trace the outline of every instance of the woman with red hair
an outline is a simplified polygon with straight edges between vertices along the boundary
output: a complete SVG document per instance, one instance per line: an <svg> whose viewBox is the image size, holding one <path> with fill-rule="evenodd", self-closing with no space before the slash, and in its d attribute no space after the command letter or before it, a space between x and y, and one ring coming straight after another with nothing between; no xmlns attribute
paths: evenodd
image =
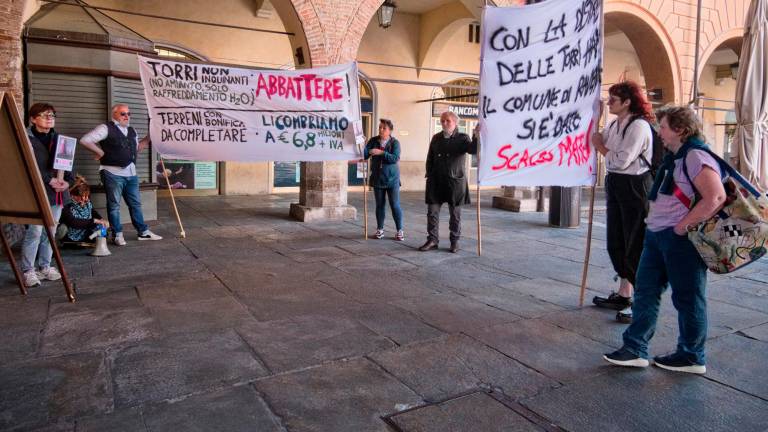
<svg viewBox="0 0 768 432"><path fill-rule="evenodd" d="M617 310L617 320L626 323L631 322L631 305L636 272L642 251L648 205L647 196L653 181L650 162L653 154L653 136L651 124L653 117L651 106L637 82L625 81L609 87L608 110L617 117L604 130L593 135L592 142L596 150L605 157L607 172L605 183L607 214L607 248L613 266L620 281L618 290L605 297L595 296L593 302L596 306Z"/></svg>

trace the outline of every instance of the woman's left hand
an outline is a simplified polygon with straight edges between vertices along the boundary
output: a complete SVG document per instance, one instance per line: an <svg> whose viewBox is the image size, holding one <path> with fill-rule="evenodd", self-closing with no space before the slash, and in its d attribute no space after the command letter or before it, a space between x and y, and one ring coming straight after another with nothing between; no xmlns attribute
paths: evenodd
<svg viewBox="0 0 768 432"><path fill-rule="evenodd" d="M675 226L673 230L674 230L675 234L680 235L678 236L683 236L687 235L687 231L686 227L679 224Z"/></svg>
<svg viewBox="0 0 768 432"><path fill-rule="evenodd" d="M370 154L376 156L376 155L380 155L384 153L384 151L380 149L376 148L370 150Z"/></svg>

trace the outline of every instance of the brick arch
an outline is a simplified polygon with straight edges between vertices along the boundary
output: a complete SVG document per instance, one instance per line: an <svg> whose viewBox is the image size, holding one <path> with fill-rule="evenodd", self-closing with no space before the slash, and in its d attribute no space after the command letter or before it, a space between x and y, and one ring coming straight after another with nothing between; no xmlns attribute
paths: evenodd
<svg viewBox="0 0 768 432"><path fill-rule="evenodd" d="M744 28L735 28L717 36L705 47L701 53L700 60L699 76L696 79L700 79L703 67L707 63L714 52L723 45L730 47L740 56L741 45L741 41L743 41L744 32Z"/></svg>
<svg viewBox="0 0 768 432"><path fill-rule="evenodd" d="M13 93L20 108L23 100L22 77L22 65L21 34L23 26L22 19L26 1L5 1L0 7L0 17L4 18L0 22L0 58L2 58L3 63L0 69L0 91L5 91Z"/></svg>
<svg viewBox="0 0 768 432"><path fill-rule="evenodd" d="M364 32L383 0L290 0L302 24L308 45L312 66L319 66L337 63L349 62L355 59Z"/></svg>
<svg viewBox="0 0 768 432"><path fill-rule="evenodd" d="M677 52L673 41L665 27L652 12L640 5L638 1L611 1L606 3L604 12L606 21L610 21L623 31L633 46L640 61L647 88L663 88L664 102L680 102L682 95L681 69Z"/></svg>

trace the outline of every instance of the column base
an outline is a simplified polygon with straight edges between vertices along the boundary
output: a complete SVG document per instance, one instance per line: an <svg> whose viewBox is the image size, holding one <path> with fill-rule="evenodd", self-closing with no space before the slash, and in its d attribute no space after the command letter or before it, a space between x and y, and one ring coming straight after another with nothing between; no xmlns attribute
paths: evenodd
<svg viewBox="0 0 768 432"><path fill-rule="evenodd" d="M492 196L492 207L495 208L516 212L535 212L537 209L537 199L533 198L517 198L501 196ZM545 199L545 212L548 204L548 199Z"/></svg>
<svg viewBox="0 0 768 432"><path fill-rule="evenodd" d="M301 205L297 203L292 203L290 207L290 216L295 219L302 222L331 221L338 221L352 219L356 219L357 209L349 205L321 207L309 207Z"/></svg>

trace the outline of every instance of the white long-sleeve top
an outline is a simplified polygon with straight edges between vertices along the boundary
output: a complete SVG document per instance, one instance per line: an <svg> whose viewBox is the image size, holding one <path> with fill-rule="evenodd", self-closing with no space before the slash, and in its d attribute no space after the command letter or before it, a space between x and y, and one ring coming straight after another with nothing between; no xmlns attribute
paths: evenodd
<svg viewBox="0 0 768 432"><path fill-rule="evenodd" d="M108 128L106 124L101 124L84 135L80 140L81 142L91 144L97 144L107 138L108 134ZM99 171L105 170L111 173L111 174L123 177L131 177L137 175L135 163L131 163L124 168L116 166L100 165ZM111 120L126 137L128 134L128 128L121 126L117 121ZM138 150L138 135L136 140L137 152Z"/></svg>
<svg viewBox="0 0 768 432"><path fill-rule="evenodd" d="M609 151L605 156L607 172L614 173L637 175L645 173L650 169L639 156L643 154L648 162L652 161L653 147L653 137L650 124L641 118L632 122L627 129L626 134L622 137L624 129L632 117L631 116L622 121L615 119L602 131L603 141Z"/></svg>

